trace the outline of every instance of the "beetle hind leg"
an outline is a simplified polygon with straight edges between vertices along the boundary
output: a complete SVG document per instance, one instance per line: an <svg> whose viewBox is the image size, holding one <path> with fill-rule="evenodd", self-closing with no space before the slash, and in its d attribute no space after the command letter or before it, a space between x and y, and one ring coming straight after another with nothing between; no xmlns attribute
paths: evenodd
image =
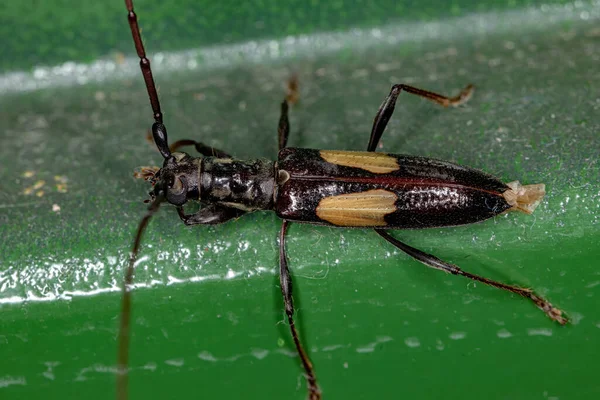
<svg viewBox="0 0 600 400"><path fill-rule="evenodd" d="M455 275L459 275L478 282L517 294L532 301L536 306L546 313L548 317L562 325L566 324L568 320L560 309L556 308L549 302L536 294L530 289L513 286L502 283L461 270L458 266L445 262L434 256L421 251L406 244L396 239L383 230L375 229L378 234L390 243L415 259L429 267L443 271Z"/></svg>

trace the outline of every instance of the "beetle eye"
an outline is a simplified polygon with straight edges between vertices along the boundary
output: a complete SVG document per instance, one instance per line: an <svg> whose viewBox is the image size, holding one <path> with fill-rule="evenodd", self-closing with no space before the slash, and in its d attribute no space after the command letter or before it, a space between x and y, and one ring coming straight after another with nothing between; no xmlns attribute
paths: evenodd
<svg viewBox="0 0 600 400"><path fill-rule="evenodd" d="M168 202L174 205L179 206L183 205L187 200L187 183L185 182L185 178L174 178L174 181L167 191L166 197Z"/></svg>

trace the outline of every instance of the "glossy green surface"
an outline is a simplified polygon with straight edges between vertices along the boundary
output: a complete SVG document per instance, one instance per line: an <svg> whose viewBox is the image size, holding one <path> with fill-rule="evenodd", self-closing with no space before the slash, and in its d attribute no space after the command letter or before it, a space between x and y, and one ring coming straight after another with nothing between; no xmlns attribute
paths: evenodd
<svg viewBox="0 0 600 400"><path fill-rule="evenodd" d="M384 151L422 155L451 160L490 172L505 180L547 184L547 198L532 216L511 213L480 224L458 228L394 232L395 236L473 273L534 288L568 313L574 323L560 328L523 299L426 268L396 251L371 232L291 225L287 244L302 335L310 351L326 399L432 398L513 399L594 399L600 395L596 368L600 354L600 248L600 164L600 101L597 83L600 78L599 4L585 2L569 7L524 8L444 18L425 24L403 22L331 34L311 34L302 39L265 40L155 56L151 39L146 45L153 60L170 139L201 138L242 158L275 157L278 110L288 76L297 72L301 86L301 103L292 110L290 146L364 150L374 116L392 83L401 82L449 94L472 82L478 88L468 105L447 111L404 93L382 141ZM144 211L148 185L132 178L133 168L160 163L160 156L144 137L153 120L135 59L117 63L99 63L21 75L1 75L0 224L0 398L113 398L121 278L136 227ZM145 237L135 282L130 398L306 398L304 383L283 316L276 272L278 220L272 213L256 213L219 227L183 227L173 209L164 207L151 223ZM103 83L78 84L92 75L103 77ZM146 17L141 0L137 12Z"/></svg>
<svg viewBox="0 0 600 400"><path fill-rule="evenodd" d="M450 16L462 16L477 12L517 9L529 6L572 4L563 0L487 0L479 3L468 0L454 0L450 2L435 0L412 0L392 1L350 0L322 1L288 0L284 2L273 0L245 1L183 0L177 1L137 0L134 5L140 11L145 39L151 42L153 51L171 51L218 44L237 43L249 40L333 31L344 31L349 28L371 27L398 21L431 21ZM0 47L6 56L0 58L0 70L25 70L38 65L53 65L76 60L90 61L114 52L131 53L130 35L122 0L92 2L88 1L54 0L37 4L33 7L30 1L7 0L0 3Z"/></svg>

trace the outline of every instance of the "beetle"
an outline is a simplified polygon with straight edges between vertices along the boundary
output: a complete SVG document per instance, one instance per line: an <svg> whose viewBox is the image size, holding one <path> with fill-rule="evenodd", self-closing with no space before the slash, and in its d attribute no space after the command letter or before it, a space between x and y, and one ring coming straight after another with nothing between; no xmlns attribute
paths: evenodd
<svg viewBox="0 0 600 400"><path fill-rule="evenodd" d="M297 96L297 84L293 79L290 84L291 94L282 101L278 129L279 154L276 161L260 160L237 160L224 151L194 140L180 140L169 146L167 133L149 61L144 48L132 0L125 0L129 23L153 112L152 138L164 160L162 168L146 168L138 175L153 183L148 211L139 224L124 281L120 327L117 384L117 397L124 400L127 396L127 375L131 293L135 263L144 230L152 216L164 202L176 206L180 219L187 225L221 224L257 210L272 210L283 220L279 236L279 276L285 311L293 340L306 377L309 399L316 400L322 397L312 363L300 340L295 323L291 280L285 246L287 228L290 222L296 222L335 227L372 229L389 243L429 267L476 281L517 294L530 300L553 320L562 325L567 324L567 319L560 310L530 289L509 285L466 272L456 266L399 241L388 233L388 229L419 229L462 225L479 222L509 211L533 212L545 195L545 184L522 185L517 181L506 183L484 172L445 161L423 157L382 153L375 151L395 108L397 99L402 91L421 97L445 107L460 105L469 99L473 91L473 85L466 86L456 97L449 97L403 84L394 85L375 116L366 152L288 148L287 141L290 133L289 106ZM184 206L189 201L200 202L201 208L193 214L186 214ZM177 149L192 145L203 157L193 157Z"/></svg>

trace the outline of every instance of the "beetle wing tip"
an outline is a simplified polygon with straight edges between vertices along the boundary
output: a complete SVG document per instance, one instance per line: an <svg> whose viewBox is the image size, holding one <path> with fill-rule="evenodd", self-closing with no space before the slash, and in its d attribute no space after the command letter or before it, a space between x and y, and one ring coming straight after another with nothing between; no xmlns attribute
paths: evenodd
<svg viewBox="0 0 600 400"><path fill-rule="evenodd" d="M519 181L514 181L507 184L509 189L504 192L503 195L509 205L510 205L515 209L528 214L532 214L537 207L541 202L545 194L545 184L522 185Z"/></svg>

